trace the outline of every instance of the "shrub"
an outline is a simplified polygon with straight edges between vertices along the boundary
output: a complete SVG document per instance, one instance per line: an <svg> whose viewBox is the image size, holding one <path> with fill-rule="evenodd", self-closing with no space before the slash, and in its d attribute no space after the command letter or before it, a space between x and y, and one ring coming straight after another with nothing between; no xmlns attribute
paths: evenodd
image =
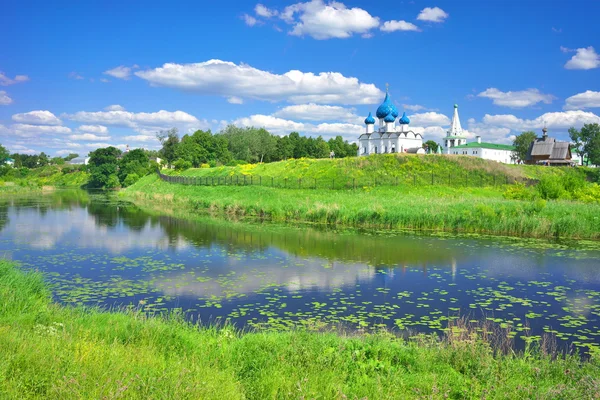
<svg viewBox="0 0 600 400"><path fill-rule="evenodd" d="M560 179L565 179L552 176L548 176L542 178L536 186L536 190L543 199L558 199L568 197L567 192L564 187Z"/></svg>
<svg viewBox="0 0 600 400"><path fill-rule="evenodd" d="M517 183L512 185L507 188L503 194L503 197L507 199L524 200L533 200L536 196L535 191L531 188L526 187L523 183Z"/></svg>
<svg viewBox="0 0 600 400"><path fill-rule="evenodd" d="M200 165L200 168L210 168L210 165L206 163L204 163Z"/></svg>
<svg viewBox="0 0 600 400"><path fill-rule="evenodd" d="M192 163L189 161L181 159L179 159L173 163L175 170L180 171L188 169L192 167Z"/></svg>
<svg viewBox="0 0 600 400"><path fill-rule="evenodd" d="M584 187L577 190L573 193L573 198L580 201L587 203L600 203L600 185L596 183Z"/></svg>
<svg viewBox="0 0 600 400"><path fill-rule="evenodd" d="M127 175L126 179L124 180L123 185L125 187L133 185L136 182L140 179L139 175L135 173L130 173L132 174Z"/></svg>
<svg viewBox="0 0 600 400"><path fill-rule="evenodd" d="M117 175L115 174L110 174L105 185L105 188L109 189L116 188L120 186L120 183Z"/></svg>

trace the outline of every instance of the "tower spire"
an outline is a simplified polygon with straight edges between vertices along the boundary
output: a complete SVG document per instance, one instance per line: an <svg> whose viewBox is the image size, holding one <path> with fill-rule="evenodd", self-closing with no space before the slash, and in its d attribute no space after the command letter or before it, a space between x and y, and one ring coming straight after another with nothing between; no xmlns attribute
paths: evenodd
<svg viewBox="0 0 600 400"><path fill-rule="evenodd" d="M389 83L386 83L386 93L389 93Z"/></svg>
<svg viewBox="0 0 600 400"><path fill-rule="evenodd" d="M454 113L452 119L451 126L447 136L462 136L463 132L460 121L458 113L458 106L456 103L454 106Z"/></svg>

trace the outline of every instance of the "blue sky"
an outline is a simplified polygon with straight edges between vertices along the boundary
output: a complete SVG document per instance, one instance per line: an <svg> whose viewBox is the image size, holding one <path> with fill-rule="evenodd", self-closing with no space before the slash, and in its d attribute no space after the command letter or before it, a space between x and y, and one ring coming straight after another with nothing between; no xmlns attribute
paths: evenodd
<svg viewBox="0 0 600 400"><path fill-rule="evenodd" d="M600 27L590 16L600 14L600 1L387 1L299 2L289 1L179 2L55 1L3 1L0 25L0 142L14 152L44 152L61 155L71 152L84 153L104 145L156 148L155 132L177 126L182 134L203 128L217 131L227 124L263 126L275 134L286 134L294 130L306 135L331 137L339 134L352 141L365 129L361 121L383 101L387 82L392 100L411 117L411 128L423 132L425 139L439 140L447 130L454 103L458 103L462 124L471 136L481 135L484 141L506 143L523 130L539 131L545 123L552 135L567 140L567 127L600 121Z"/></svg>

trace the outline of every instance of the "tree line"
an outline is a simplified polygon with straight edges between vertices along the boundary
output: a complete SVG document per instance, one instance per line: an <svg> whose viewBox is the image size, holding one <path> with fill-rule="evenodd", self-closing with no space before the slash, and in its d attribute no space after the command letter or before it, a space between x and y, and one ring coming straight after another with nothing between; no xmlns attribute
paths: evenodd
<svg viewBox="0 0 600 400"><path fill-rule="evenodd" d="M158 154L169 165L173 165L178 168L199 167L204 163L210 166L223 165L233 165L245 163L270 162L285 160L289 158L328 158L332 150L336 157L356 156L358 149L357 145L344 140L341 136L325 141L320 135L316 138L301 136L296 131L284 136L273 135L263 128L246 127L242 128L231 125L215 135L210 130L206 131L199 130L191 134L187 134L180 138L177 129L160 132L157 136L162 146Z"/></svg>

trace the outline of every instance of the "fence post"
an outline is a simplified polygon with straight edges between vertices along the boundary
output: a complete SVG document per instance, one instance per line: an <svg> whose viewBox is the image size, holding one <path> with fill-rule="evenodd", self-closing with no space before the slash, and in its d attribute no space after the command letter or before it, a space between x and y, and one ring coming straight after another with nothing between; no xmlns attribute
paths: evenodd
<svg viewBox="0 0 600 400"><path fill-rule="evenodd" d="M465 185L468 186L468 172L465 172Z"/></svg>
<svg viewBox="0 0 600 400"><path fill-rule="evenodd" d="M212 177L211 182L211 186L214 186L214 177Z"/></svg>
<svg viewBox="0 0 600 400"><path fill-rule="evenodd" d="M259 186L262 186L262 176L259 176Z"/></svg>
<svg viewBox="0 0 600 400"><path fill-rule="evenodd" d="M236 185L239 185L239 176L236 176Z"/></svg>
<svg viewBox="0 0 600 400"><path fill-rule="evenodd" d="M396 181L396 186L398 186L398 177L397 175L395 179Z"/></svg>
<svg viewBox="0 0 600 400"><path fill-rule="evenodd" d="M449 173L448 176L448 185L451 185L451 173Z"/></svg>
<svg viewBox="0 0 600 400"><path fill-rule="evenodd" d="M496 186L496 175L493 175L493 185Z"/></svg>

